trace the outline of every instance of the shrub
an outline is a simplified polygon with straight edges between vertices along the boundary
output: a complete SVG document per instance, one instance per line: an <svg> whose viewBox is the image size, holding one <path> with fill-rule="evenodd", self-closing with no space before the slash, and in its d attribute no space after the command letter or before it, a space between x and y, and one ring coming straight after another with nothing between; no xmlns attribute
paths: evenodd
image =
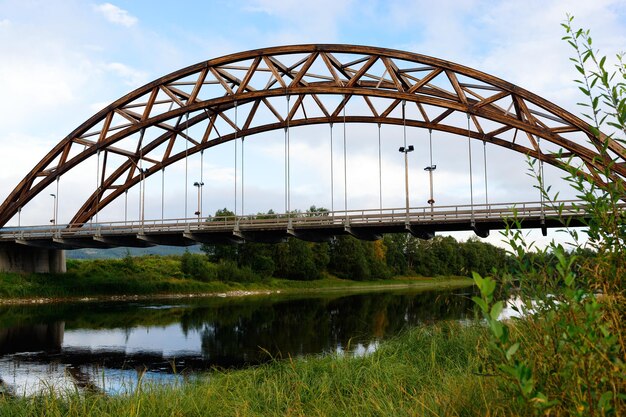
<svg viewBox="0 0 626 417"><path fill-rule="evenodd" d="M217 272L215 268L209 266L205 256L198 254L192 254L186 251L181 257L181 270L186 277L202 281L209 281L217 279Z"/></svg>
<svg viewBox="0 0 626 417"><path fill-rule="evenodd" d="M498 320L504 302L494 300L495 280L474 275L482 296L474 298L490 327L495 354L488 358L494 368L504 380L506 392L517 399L517 404L539 415L597 416L622 415L626 412L626 346L624 323L626 304L625 284L626 274L626 216L619 203L626 199L623 179L614 177L609 168L592 172L598 178L606 178L607 182L598 184L588 181L574 165L566 179L584 202L578 209L586 215L586 243L575 229L567 229L575 250L569 251L554 241L537 256L527 256L533 244L526 241L513 218L515 229L509 228L504 233L510 244L517 266L513 275L504 274L500 277L505 284L512 279L519 281L522 319L507 323ZM581 90L589 99L590 119L597 141L605 145L598 150L609 159L607 139L599 133L603 122L626 133L626 87L623 82L611 86L616 74L609 74L604 67L605 58L597 58L588 32L571 28L572 17L564 24L567 34L565 38L576 51L576 68L582 75ZM558 209L558 205L542 186L541 169L536 169L536 162L530 162L531 174L535 176L546 200ZM626 66L619 57L619 76L626 79ZM600 105L608 106L608 111L601 110ZM591 254L584 245L593 249ZM623 143L624 139L613 139Z"/></svg>
<svg viewBox="0 0 626 417"><path fill-rule="evenodd" d="M246 266L239 268L234 262L228 261L222 261L217 265L216 274L218 279L224 282L257 282L263 280L260 276L254 273L250 267Z"/></svg>

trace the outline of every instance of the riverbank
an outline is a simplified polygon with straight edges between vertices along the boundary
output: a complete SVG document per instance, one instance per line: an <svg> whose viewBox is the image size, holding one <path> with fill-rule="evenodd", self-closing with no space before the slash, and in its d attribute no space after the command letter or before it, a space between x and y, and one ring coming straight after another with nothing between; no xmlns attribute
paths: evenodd
<svg viewBox="0 0 626 417"><path fill-rule="evenodd" d="M128 260L106 260L74 261L68 264L68 274L20 274L0 273L0 304L36 304L72 301L123 301L127 300L205 297L235 297L284 293L318 292L325 291L347 291L354 292L388 290L413 288L417 290L451 289L474 285L471 279L463 277L399 277L383 280L364 281L348 280L325 275L323 279L307 281L289 280L277 278L266 278L257 282L226 282L214 280L206 282L187 277L181 272L179 257L150 257L133 258L131 265Z"/></svg>
<svg viewBox="0 0 626 417"><path fill-rule="evenodd" d="M489 414L493 416L517 414L512 401L500 401L502 396L497 389L499 380L484 374L480 371L486 351L486 329L478 324L445 323L413 329L394 339L380 344L373 354L356 357L341 354L295 358L285 358L255 367L233 371L214 371L172 386L161 386L144 383L140 389L126 395L110 396L89 392L72 391L64 393L49 392L37 397L0 397L0 415L57 415L80 416L131 415L135 416L176 415L192 416L197 415L225 416L242 415L274 416L327 415L443 415L448 416Z"/></svg>

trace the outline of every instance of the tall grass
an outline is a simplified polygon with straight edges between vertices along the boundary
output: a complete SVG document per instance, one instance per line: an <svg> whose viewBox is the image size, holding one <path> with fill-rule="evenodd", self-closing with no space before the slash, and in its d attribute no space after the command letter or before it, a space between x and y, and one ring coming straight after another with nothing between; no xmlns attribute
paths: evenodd
<svg viewBox="0 0 626 417"><path fill-rule="evenodd" d="M248 369L233 371L214 371L198 379L176 386L144 386L129 395L109 397L100 394L71 392L61 395L53 391L35 398L0 398L0 416L275 416L426 416L509 415L517 413L500 396L496 388L497 380L480 373L481 365L480 353L488 348L483 345L486 329L476 324L441 323L408 331L394 340L383 342L373 354L358 357L336 354L314 357L286 358Z"/></svg>

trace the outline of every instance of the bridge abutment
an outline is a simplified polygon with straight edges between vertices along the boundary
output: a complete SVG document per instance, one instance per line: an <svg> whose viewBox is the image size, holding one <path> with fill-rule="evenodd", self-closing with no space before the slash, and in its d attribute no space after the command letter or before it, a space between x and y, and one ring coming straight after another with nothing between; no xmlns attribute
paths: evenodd
<svg viewBox="0 0 626 417"><path fill-rule="evenodd" d="M60 249L38 248L40 247L27 246L15 243L8 243L0 245L0 271L5 272L32 273L66 273L66 260L65 251Z"/></svg>

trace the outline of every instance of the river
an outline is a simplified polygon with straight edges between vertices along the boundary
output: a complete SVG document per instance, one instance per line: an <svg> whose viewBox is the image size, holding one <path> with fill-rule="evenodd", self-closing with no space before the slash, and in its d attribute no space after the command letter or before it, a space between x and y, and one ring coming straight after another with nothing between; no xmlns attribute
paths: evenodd
<svg viewBox="0 0 626 417"><path fill-rule="evenodd" d="M8 306L0 307L0 391L16 395L31 395L53 387L57 390L91 390L114 394L133 390L139 380L143 383L178 383L211 368L238 368L258 364L273 358L297 357L302 355L336 353L362 355L375 350L378 343L410 327L431 324L441 320L463 320L473 315L469 289L434 291L420 291L408 289L351 294L330 292L290 295L196 298L115 302L90 302Z"/></svg>

